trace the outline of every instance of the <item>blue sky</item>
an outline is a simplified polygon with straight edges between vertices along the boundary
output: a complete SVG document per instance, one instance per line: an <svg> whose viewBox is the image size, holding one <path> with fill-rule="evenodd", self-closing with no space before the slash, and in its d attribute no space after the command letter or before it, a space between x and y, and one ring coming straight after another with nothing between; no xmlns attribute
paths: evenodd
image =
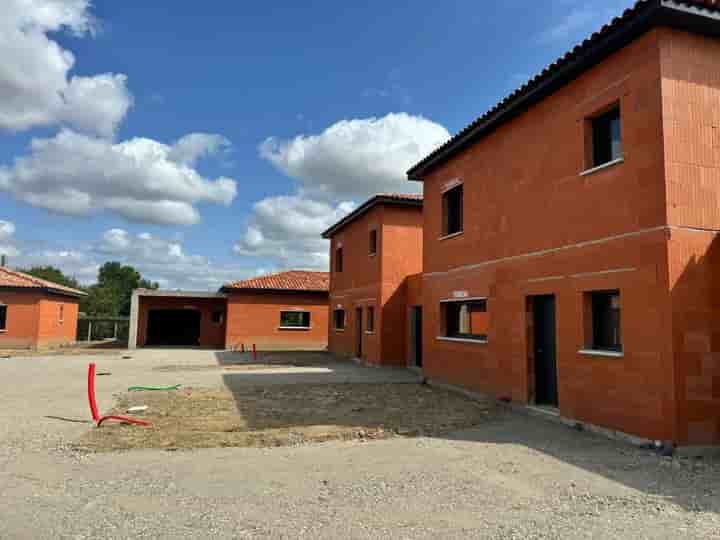
<svg viewBox="0 0 720 540"><path fill-rule="evenodd" d="M404 179L404 170L633 2L626 0L587 2L572 0L490 3L463 0L396 2L172 2L126 2L74 0L2 0L8 15L0 23L0 72L0 252L10 255L11 265L55 264L85 282L92 281L98 265L107 259L132 263L163 286L208 289L232 279L284 268L327 268L327 247L318 234L373 192L419 190Z"/></svg>

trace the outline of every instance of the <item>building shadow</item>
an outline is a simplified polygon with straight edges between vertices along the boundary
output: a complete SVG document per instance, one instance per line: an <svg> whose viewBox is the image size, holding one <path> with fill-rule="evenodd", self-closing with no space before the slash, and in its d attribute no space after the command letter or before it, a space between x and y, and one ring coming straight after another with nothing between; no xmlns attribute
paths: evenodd
<svg viewBox="0 0 720 540"><path fill-rule="evenodd" d="M652 497L669 500L690 511L720 512L720 497L698 492L697 479L702 474L704 488L720 493L720 464L713 459L680 461L662 457L652 450L639 448L567 426L500 407L488 400L486 411L474 401L454 393L423 385L421 375L405 369L364 367L336 358L329 354L312 353L311 361L300 354L297 361L289 358L297 353L274 353L265 361L273 361L274 365L264 364L265 370L223 373L224 386L231 392L237 410L250 431L319 429L334 426L350 430L383 429L409 435L419 435L446 440L476 443L480 452L483 446L519 446ZM392 390L396 384L412 385L422 392L436 393L426 423L410 420L409 411L417 411L428 404L417 398L415 390L405 393ZM227 366L237 365L239 353L217 352L218 362ZM365 385L361 391L344 392L340 385ZM478 414L474 421L467 423L467 414ZM458 400L466 400L468 406L458 405ZM403 432L405 425L414 429ZM430 425L442 427L434 431Z"/></svg>

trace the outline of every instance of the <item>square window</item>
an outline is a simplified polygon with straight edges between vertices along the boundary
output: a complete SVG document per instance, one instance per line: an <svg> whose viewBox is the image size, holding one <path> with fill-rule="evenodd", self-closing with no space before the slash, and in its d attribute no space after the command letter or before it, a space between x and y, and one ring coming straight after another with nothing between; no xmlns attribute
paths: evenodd
<svg viewBox="0 0 720 540"><path fill-rule="evenodd" d="M620 294L618 290L586 293L586 315L590 316L590 325L586 326L587 341L591 350L622 352L621 315Z"/></svg>
<svg viewBox="0 0 720 540"><path fill-rule="evenodd" d="M487 341L489 326L489 318L487 308L487 300L472 300L474 301L454 302L448 302L444 304L446 329L445 333L446 337L454 338L473 339L481 341Z"/></svg>
<svg viewBox="0 0 720 540"><path fill-rule="evenodd" d="M7 320L7 305L0 305L0 331L2 331L6 330Z"/></svg>
<svg viewBox="0 0 720 540"><path fill-rule="evenodd" d="M343 272L343 248L337 248L335 254L335 268L336 272L340 273Z"/></svg>
<svg viewBox="0 0 720 540"><path fill-rule="evenodd" d="M372 229L369 233L369 254L374 256L377 252L377 231Z"/></svg>
<svg viewBox="0 0 720 540"><path fill-rule="evenodd" d="M302 311L282 311L280 315L280 327L285 328L310 328L310 312Z"/></svg>
<svg viewBox="0 0 720 540"><path fill-rule="evenodd" d="M345 311L341 309L334 310L334 318L333 316L334 324L334 328L337 330L343 330L345 327Z"/></svg>
<svg viewBox="0 0 720 540"><path fill-rule="evenodd" d="M367 332L374 332L374 307L368 307L367 310L367 315L366 328Z"/></svg>
<svg viewBox="0 0 720 540"><path fill-rule="evenodd" d="M591 120L592 144L592 167L597 167L616 160L623 157L623 152L621 132L621 123L620 108L616 107L611 110Z"/></svg>
<svg viewBox="0 0 720 540"><path fill-rule="evenodd" d="M213 310L211 317L212 323L217 324L222 324L222 323L224 319L224 312L220 310L215 310L214 312Z"/></svg>
<svg viewBox="0 0 720 540"><path fill-rule="evenodd" d="M459 233L463 231L463 184L449 190L443 194L443 235L445 236Z"/></svg>

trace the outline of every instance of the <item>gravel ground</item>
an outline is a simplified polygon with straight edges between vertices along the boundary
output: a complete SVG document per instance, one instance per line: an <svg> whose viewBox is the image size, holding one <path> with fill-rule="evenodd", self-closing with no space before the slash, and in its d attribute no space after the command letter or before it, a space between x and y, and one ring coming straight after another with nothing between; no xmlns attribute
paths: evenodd
<svg viewBox="0 0 720 540"><path fill-rule="evenodd" d="M669 459L537 419L508 412L479 427L435 438L427 437L366 442L338 442L269 449L244 448L179 451L146 450L120 453L85 454L71 450L70 445L94 427L82 422L88 415L83 388L87 357L0 359L0 379L4 382L0 400L0 539L103 538L553 538L720 538L720 464L707 460ZM129 360L105 355L97 358L99 368L113 375L97 379L100 409L108 410L117 394L133 383L213 386L223 382L226 370L155 371L162 365L206 366L213 363L214 354L204 351L142 351ZM233 384L273 381L360 382L371 384L385 378L404 380L401 372L328 364L326 370L295 368L233 374Z"/></svg>

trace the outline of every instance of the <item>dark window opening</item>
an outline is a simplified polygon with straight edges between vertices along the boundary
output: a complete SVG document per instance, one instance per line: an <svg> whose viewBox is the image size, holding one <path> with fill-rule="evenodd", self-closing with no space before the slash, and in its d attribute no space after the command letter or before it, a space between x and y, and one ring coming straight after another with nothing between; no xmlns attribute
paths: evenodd
<svg viewBox="0 0 720 540"><path fill-rule="evenodd" d="M374 307L368 307L367 310L367 321L366 328L367 332L374 332Z"/></svg>
<svg viewBox="0 0 720 540"><path fill-rule="evenodd" d="M463 186L461 185L451 189L443 194L443 236L452 235L463 231Z"/></svg>
<svg viewBox="0 0 720 540"><path fill-rule="evenodd" d="M63 323L64 321L64 305L61 304L59 307L59 323Z"/></svg>
<svg viewBox="0 0 720 540"><path fill-rule="evenodd" d="M592 333L591 337L590 348L594 350L622 352L621 317L620 295L619 291L589 292L592 322Z"/></svg>
<svg viewBox="0 0 720 540"><path fill-rule="evenodd" d="M371 230L369 234L369 254L374 256L377 252L377 231L375 230Z"/></svg>
<svg viewBox="0 0 720 540"><path fill-rule="evenodd" d="M222 324L223 322L224 316L224 312L220 310L216 310L212 312L211 319L212 323L217 324Z"/></svg>
<svg viewBox="0 0 720 540"><path fill-rule="evenodd" d="M444 304L445 308L446 337L455 338L472 339L482 341L486 341L488 337L489 320L486 300L472 300L474 301L456 302L449 302Z"/></svg>
<svg viewBox="0 0 720 540"><path fill-rule="evenodd" d="M5 305L0 305L0 331L2 331L6 330L7 320L7 306Z"/></svg>
<svg viewBox="0 0 720 540"><path fill-rule="evenodd" d="M597 167L616 160L623 157L623 153L621 133L621 120L619 106L602 115L592 119L592 166Z"/></svg>
<svg viewBox="0 0 720 540"><path fill-rule="evenodd" d="M337 330L343 330L345 327L345 310L339 309L334 311L334 328Z"/></svg>
<svg viewBox="0 0 720 540"><path fill-rule="evenodd" d="M283 328L310 328L310 312L300 311L282 311L280 315L280 326Z"/></svg>
<svg viewBox="0 0 720 540"><path fill-rule="evenodd" d="M335 268L336 272L343 272L343 248L339 248L336 250L335 257Z"/></svg>

